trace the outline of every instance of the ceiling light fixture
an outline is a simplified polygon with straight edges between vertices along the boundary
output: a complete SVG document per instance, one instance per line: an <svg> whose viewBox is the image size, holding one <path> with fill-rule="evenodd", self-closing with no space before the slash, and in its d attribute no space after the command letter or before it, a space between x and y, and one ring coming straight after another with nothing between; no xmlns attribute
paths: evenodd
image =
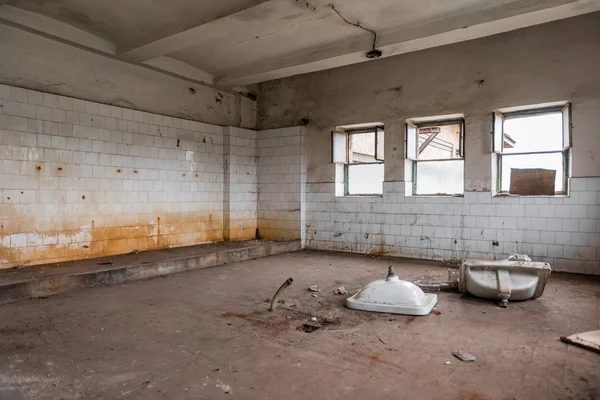
<svg viewBox="0 0 600 400"><path fill-rule="evenodd" d="M367 52L365 56L370 59L374 59L378 58L382 56L382 52L380 50L376 49L377 33L370 29L365 27L358 22L354 23L348 20L336 9L334 4L330 2L329 7L345 22L350 25L357 27L369 32L373 35L372 49Z"/></svg>
<svg viewBox="0 0 600 400"><path fill-rule="evenodd" d="M372 59L379 58L382 54L381 50L373 49L366 53L366 57L370 59Z"/></svg>

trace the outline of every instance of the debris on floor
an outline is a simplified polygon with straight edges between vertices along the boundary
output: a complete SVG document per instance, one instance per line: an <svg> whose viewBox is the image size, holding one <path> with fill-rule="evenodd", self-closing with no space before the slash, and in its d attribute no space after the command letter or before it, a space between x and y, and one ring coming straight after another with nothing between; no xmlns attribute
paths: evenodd
<svg viewBox="0 0 600 400"><path fill-rule="evenodd" d="M456 350L458 351L453 351L452 354L455 357L464 362L472 362L476 360L476 358L470 354L464 352L460 350Z"/></svg>
<svg viewBox="0 0 600 400"><path fill-rule="evenodd" d="M290 277L282 284L273 297L270 304L269 311L273 311L276 307L278 303L278 298L285 289L293 283L293 278Z"/></svg>
<svg viewBox="0 0 600 400"><path fill-rule="evenodd" d="M348 293L344 286L339 286L334 292L335 294L344 295Z"/></svg>
<svg viewBox="0 0 600 400"><path fill-rule="evenodd" d="M231 386L224 383L219 380L217 380L216 387L217 387L223 390L224 394L228 394L232 393Z"/></svg>
<svg viewBox="0 0 600 400"><path fill-rule="evenodd" d="M452 364L451 363L450 361L447 361L443 364L448 365Z"/></svg>
<svg viewBox="0 0 600 400"><path fill-rule="evenodd" d="M316 325L305 323L301 325L296 329L303 331L307 333L311 333L321 328L321 327Z"/></svg>
<svg viewBox="0 0 600 400"><path fill-rule="evenodd" d="M564 336L560 338L563 342L574 345L596 352L600 353L600 329L595 331L591 331L580 333L575 334L568 336Z"/></svg>
<svg viewBox="0 0 600 400"><path fill-rule="evenodd" d="M318 285L313 285L309 286L308 290L312 292L320 292L320 288L319 290Z"/></svg>
<svg viewBox="0 0 600 400"><path fill-rule="evenodd" d="M312 294L311 297L318 298L318 295L314 294Z"/></svg>
<svg viewBox="0 0 600 400"><path fill-rule="evenodd" d="M458 278L454 278L458 273L458 269L448 269L448 277L446 278L439 276L424 276L412 281L413 283L421 288L425 292L433 293L442 291L451 292L456 292L458 288Z"/></svg>

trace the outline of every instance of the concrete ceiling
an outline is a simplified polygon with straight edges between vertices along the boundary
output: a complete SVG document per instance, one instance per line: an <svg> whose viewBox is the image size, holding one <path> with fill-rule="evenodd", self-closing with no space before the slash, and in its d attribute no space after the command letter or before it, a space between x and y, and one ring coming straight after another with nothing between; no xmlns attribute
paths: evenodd
<svg viewBox="0 0 600 400"><path fill-rule="evenodd" d="M35 33L99 51L128 62L144 64L191 79L231 87L367 61L365 53L371 49L373 36L370 32L348 24L331 8L330 3L350 22L357 22L377 33L377 46L385 57L490 35L600 10L600 0L288 0L0 0L0 21Z"/></svg>

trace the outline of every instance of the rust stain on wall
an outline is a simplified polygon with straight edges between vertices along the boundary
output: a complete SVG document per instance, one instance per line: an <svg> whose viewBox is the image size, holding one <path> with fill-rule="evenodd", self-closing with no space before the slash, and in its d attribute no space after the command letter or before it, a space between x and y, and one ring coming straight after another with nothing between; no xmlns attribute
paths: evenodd
<svg viewBox="0 0 600 400"><path fill-rule="evenodd" d="M229 240L234 241L248 240L255 239L256 233L257 223L256 219L252 218L253 219L245 219L243 220L237 219L230 222L230 226L228 234Z"/></svg>
<svg viewBox="0 0 600 400"><path fill-rule="evenodd" d="M103 224L89 217L80 217L66 223L50 223L36 230L36 218L24 216L16 205L2 204L0 208L1 221L0 226L0 268L6 268L50 263L128 253L134 250L143 251L221 241L223 240L223 223L220 212L158 213L154 215L105 216Z"/></svg>
<svg viewBox="0 0 600 400"><path fill-rule="evenodd" d="M299 226L299 222L297 227L291 228L287 227L285 228L281 228L281 221L265 221L259 220L257 224L261 239L272 240L299 240L301 237ZM282 222L288 222L287 220Z"/></svg>

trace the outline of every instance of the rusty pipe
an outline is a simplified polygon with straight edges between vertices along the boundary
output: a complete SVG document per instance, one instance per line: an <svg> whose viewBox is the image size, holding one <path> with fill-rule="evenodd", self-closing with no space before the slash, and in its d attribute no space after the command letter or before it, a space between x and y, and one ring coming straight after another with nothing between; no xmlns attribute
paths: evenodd
<svg viewBox="0 0 600 400"><path fill-rule="evenodd" d="M271 301L269 311L273 311L276 308L279 295L280 295L282 291L293 283L293 278L290 277L282 284L273 297Z"/></svg>

